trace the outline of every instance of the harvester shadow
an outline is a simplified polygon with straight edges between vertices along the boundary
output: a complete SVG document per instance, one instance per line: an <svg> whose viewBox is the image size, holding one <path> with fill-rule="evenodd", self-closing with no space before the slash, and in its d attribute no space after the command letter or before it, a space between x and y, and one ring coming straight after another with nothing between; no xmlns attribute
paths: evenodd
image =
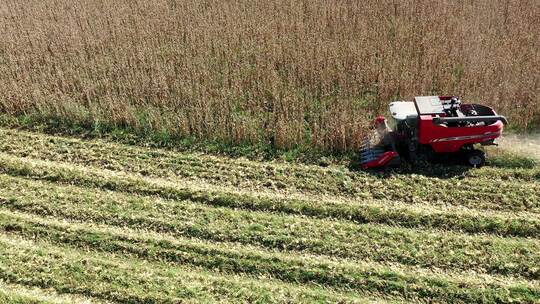
<svg viewBox="0 0 540 304"><path fill-rule="evenodd" d="M473 168L462 166L453 165L451 166L440 166L440 165L436 167L428 166L409 168L408 167L402 168L385 169L382 173L380 172L367 172L370 174L382 176L397 175L409 175L413 174L420 175L427 177L443 179L447 179L459 177L465 177L467 172Z"/></svg>
<svg viewBox="0 0 540 304"><path fill-rule="evenodd" d="M354 171L359 171L381 178L396 175L406 175L415 174L429 177L445 179L465 176L467 172L473 168L469 166L465 166L459 161L450 160L431 162L420 162L414 165L406 162L402 163L400 166L387 168L377 168L365 170L361 169L359 160L352 160L349 165L349 170Z"/></svg>
<svg viewBox="0 0 540 304"><path fill-rule="evenodd" d="M358 165L351 164L348 168L352 171L356 171L366 173L379 178L384 178L392 176L407 175L415 174L427 177L443 179L458 178L465 178L468 176L467 172L477 169L472 167L463 165L458 162L439 162L437 163L424 163L413 165L405 163L398 167L390 168L379 168L364 170ZM538 168L538 162L521 162L517 161L506 163L499 163L499 160L495 160L486 164L486 167L489 167L504 170L516 170L523 169L528 170ZM535 176L540 177L540 175Z"/></svg>

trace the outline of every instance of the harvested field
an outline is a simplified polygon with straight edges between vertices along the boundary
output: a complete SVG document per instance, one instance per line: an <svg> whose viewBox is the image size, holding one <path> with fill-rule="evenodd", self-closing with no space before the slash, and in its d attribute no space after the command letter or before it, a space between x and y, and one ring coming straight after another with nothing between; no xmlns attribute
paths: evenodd
<svg viewBox="0 0 540 304"><path fill-rule="evenodd" d="M423 174L408 172L359 173L337 164L326 167L275 161L259 161L126 145L101 139L85 140L0 127L0 300L26 302L106 303L119 302L175 303L181 301L216 302L225 300L237 302L387 302L401 301L534 303L540 301L540 170L539 166L505 167L494 165L478 169L434 167Z"/></svg>

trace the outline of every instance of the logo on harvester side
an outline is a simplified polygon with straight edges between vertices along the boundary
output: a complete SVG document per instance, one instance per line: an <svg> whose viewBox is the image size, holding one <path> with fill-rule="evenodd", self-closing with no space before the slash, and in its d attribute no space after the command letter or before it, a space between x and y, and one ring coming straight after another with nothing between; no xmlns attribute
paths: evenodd
<svg viewBox="0 0 540 304"><path fill-rule="evenodd" d="M501 134L498 132L486 132L486 133L479 135L460 136L456 137L452 137L436 139L431 140L430 143L437 142L457 141L474 139L492 136L499 135Z"/></svg>

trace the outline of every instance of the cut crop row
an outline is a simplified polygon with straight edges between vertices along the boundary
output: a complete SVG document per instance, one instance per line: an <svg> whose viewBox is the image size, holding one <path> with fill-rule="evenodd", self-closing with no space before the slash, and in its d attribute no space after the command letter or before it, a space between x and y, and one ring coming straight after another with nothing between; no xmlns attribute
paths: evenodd
<svg viewBox="0 0 540 304"><path fill-rule="evenodd" d="M0 126L0 137L5 137L11 139L0 142L0 151L11 153L15 155L27 156L55 161L61 161L68 157L77 163L98 165L132 172L142 171L160 176L173 176L177 174L183 174L186 167L192 170L190 174L208 173L209 170L227 173L244 172L252 176L258 177L288 174L305 178L314 175L318 177L328 175L329 179L339 178L343 176L354 177L359 173L344 171L342 167L334 166L327 168L311 165L300 165L291 163L269 162L263 162L209 155L200 153L190 153L128 145L100 139L84 140L77 138L51 135L4 128ZM511 179L523 181L540 181L540 167L534 168L509 168L487 167L477 170L463 171L463 168L455 167L433 166L426 175L436 177L440 176L446 178L458 175L463 175L469 178L490 178Z"/></svg>
<svg viewBox="0 0 540 304"><path fill-rule="evenodd" d="M170 262L176 265L191 265L219 271L225 273L241 273L259 277L271 277L292 283L313 284L370 294L394 294L406 299L453 300L472 302L513 300L517 299L533 301L540 298L540 290L525 283L502 285L495 279L488 281L484 278L478 281L465 278L456 282L443 276L427 276L423 274L396 272L389 268L379 266L361 265L341 261L337 262L322 257L294 256L278 253L272 253L233 244L213 244L183 239L177 240L144 235L139 232L129 231L106 227L91 227L87 225L75 223L64 224L53 220L33 219L27 216L4 212L0 214L0 229L28 238L43 239L58 245L66 245L91 251L118 252L149 261L161 261Z"/></svg>
<svg viewBox="0 0 540 304"><path fill-rule="evenodd" d="M159 150L152 150L99 141L87 141L9 130L0 129L0 133L8 136L21 137L20 140L0 142L0 150L13 155L56 161L67 161L81 165L129 172L158 177L175 177L204 180L208 182L251 189L264 188L278 188L282 190L315 193L326 193L334 195L346 195L358 198L368 198L398 200L405 202L428 202L436 204L452 204L473 207L479 205L489 205L504 208L511 206L520 210L537 209L540 192L540 184L533 178L517 183L513 180L506 182L502 172L513 171L504 169L483 169L461 174L468 178L462 179L452 178L447 180L434 177L406 174L384 176L372 175L365 173L351 172L342 167L329 169L313 166L273 163L265 163L196 154L189 154ZM495 171L503 175L495 184L492 179ZM540 171L532 169L528 171L521 170L520 176L526 172L533 172L531 176L536 176ZM35 141L34 145L27 145L28 141ZM483 170L489 173L483 176Z"/></svg>
<svg viewBox="0 0 540 304"><path fill-rule="evenodd" d="M103 304L110 304L110 302L101 301L94 298L85 297L78 295L72 295L65 293L59 293L49 289L42 289L37 287L25 286L18 284L11 284L1 281L0 284L0 303L27 304Z"/></svg>
<svg viewBox="0 0 540 304"><path fill-rule="evenodd" d="M22 304L52 304L52 302L45 301L40 299L26 295L21 295L6 291L4 291L0 289L0 303Z"/></svg>
<svg viewBox="0 0 540 304"><path fill-rule="evenodd" d="M288 215L210 207L189 201L165 200L154 197L142 197L78 188L73 186L61 187L49 183L30 181L0 175L0 197L2 208L40 215L143 229L215 241L225 241L256 245L271 249L302 252L341 257L355 260L370 259L374 261L398 263L423 267L435 267L447 269L474 269L480 272L518 276L536 279L540 277L540 248L537 241L525 239L509 239L485 236L470 236L447 232L423 231L379 225L366 224L360 225L346 221L315 219Z"/></svg>
<svg viewBox="0 0 540 304"><path fill-rule="evenodd" d="M440 211L430 212L414 206L402 205L398 209L383 203L374 204L372 200L362 200L366 202L343 202L299 199L247 194L208 189L196 189L161 180L157 180L111 171L98 170L60 164L14 158L0 155L0 172L16 176L22 176L34 179L40 179L63 184L71 184L144 195L156 195L164 198L182 200L187 199L207 205L254 210L280 212L291 214L305 215L318 218L333 218L351 220L358 223L370 223L395 224L407 227L432 228L462 231L473 233L483 232L503 235L540 237L540 221L535 214L529 217L523 216L514 216L504 212L498 216L496 212L458 212L450 208Z"/></svg>
<svg viewBox="0 0 540 304"><path fill-rule="evenodd" d="M110 301L129 303L176 303L187 300L201 302L233 301L249 303L256 302L267 303L295 301L308 303L317 302L349 302L354 299L317 287L301 286L286 284L273 280L257 280L237 275L220 275L204 271L199 268L182 267L158 262L152 263L122 256L79 251L62 246L58 247L42 242L36 243L10 236L0 235L0 249L3 253L0 257L0 279L6 282L55 290L60 293L68 292ZM518 288L518 296L532 297L531 290Z"/></svg>

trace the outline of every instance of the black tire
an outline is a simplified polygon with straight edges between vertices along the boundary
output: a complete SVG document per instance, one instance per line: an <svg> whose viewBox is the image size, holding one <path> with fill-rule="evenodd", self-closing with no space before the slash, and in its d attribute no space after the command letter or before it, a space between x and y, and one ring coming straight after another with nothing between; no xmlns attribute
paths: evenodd
<svg viewBox="0 0 540 304"><path fill-rule="evenodd" d="M477 168L481 167L485 165L486 159L485 154L483 151L477 150L472 150L466 154L466 160L467 164L473 167Z"/></svg>

